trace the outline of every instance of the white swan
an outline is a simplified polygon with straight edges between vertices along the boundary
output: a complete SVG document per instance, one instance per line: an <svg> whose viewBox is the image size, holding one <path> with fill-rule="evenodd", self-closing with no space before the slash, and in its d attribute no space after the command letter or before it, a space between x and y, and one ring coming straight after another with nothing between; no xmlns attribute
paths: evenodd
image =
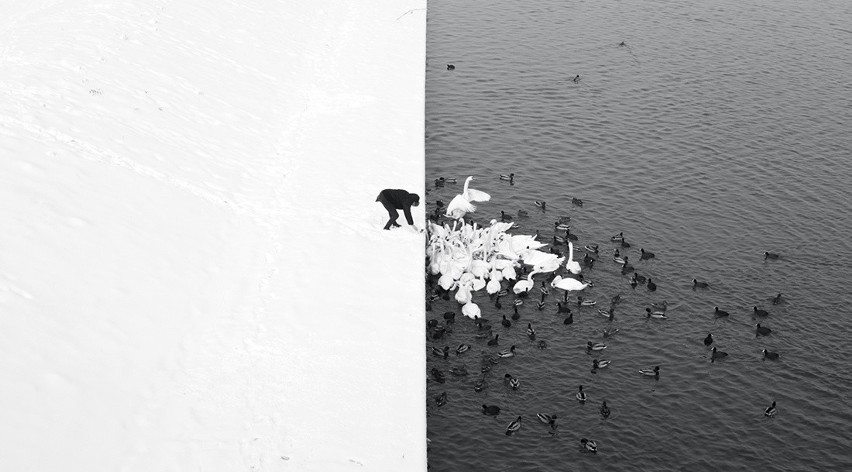
<svg viewBox="0 0 852 472"><path fill-rule="evenodd" d="M455 197L453 199L447 207L446 212L446 216L458 219L464 218L465 214L474 212L477 208L471 202L478 201L489 201L491 197L486 193L475 189L469 188L469 182L475 178L470 175L465 181L463 192Z"/></svg>
<svg viewBox="0 0 852 472"><path fill-rule="evenodd" d="M582 290L588 287L591 283L583 283L575 279L571 278L562 278L561 276L557 275L551 283L552 287L567 291L577 291Z"/></svg>
<svg viewBox="0 0 852 472"><path fill-rule="evenodd" d="M472 319L476 319L481 317L481 311L478 305L475 303L473 303L472 296L470 301L462 306L462 314Z"/></svg>
<svg viewBox="0 0 852 472"><path fill-rule="evenodd" d="M581 267L579 262L573 260L573 245L569 240L568 244L569 248L569 254L566 261L565 266L568 271L575 275L579 274L581 271Z"/></svg>
<svg viewBox="0 0 852 472"><path fill-rule="evenodd" d="M528 276L526 280L517 281L513 288L513 291L516 295L522 293L530 291L533 287L534 283L532 279L535 274L540 273L534 269Z"/></svg>
<svg viewBox="0 0 852 472"><path fill-rule="evenodd" d="M470 302L471 298L471 286L470 282L460 283L457 293L455 295L455 299L459 304L464 305Z"/></svg>

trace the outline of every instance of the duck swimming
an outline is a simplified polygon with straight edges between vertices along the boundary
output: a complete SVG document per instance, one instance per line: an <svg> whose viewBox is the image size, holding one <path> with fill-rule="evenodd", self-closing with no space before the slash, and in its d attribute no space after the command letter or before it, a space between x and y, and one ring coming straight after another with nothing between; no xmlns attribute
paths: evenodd
<svg viewBox="0 0 852 472"><path fill-rule="evenodd" d="M500 176L500 180L512 182L514 177L514 173L509 173L511 174L501 174Z"/></svg>
<svg viewBox="0 0 852 472"><path fill-rule="evenodd" d="M590 351L598 351L606 349L606 345L602 343L593 343L592 341L588 341L587 346L587 350Z"/></svg>
<svg viewBox="0 0 852 472"><path fill-rule="evenodd" d="M446 346L442 349L440 349L436 347L432 347L431 350L433 355L436 355L442 357L446 359L448 357L449 347L450 346Z"/></svg>
<svg viewBox="0 0 852 472"><path fill-rule="evenodd" d="M647 287L649 291L656 291L657 287L657 285L653 282L651 278L648 278Z"/></svg>
<svg viewBox="0 0 852 472"><path fill-rule="evenodd" d="M712 349L711 358L711 363L715 362L716 359L722 359L728 356L729 355L725 352L721 351L717 351L717 347L713 347Z"/></svg>
<svg viewBox="0 0 852 472"><path fill-rule="evenodd" d="M456 354L459 355L469 350L471 346L463 343L458 346L456 350Z"/></svg>
<svg viewBox="0 0 852 472"><path fill-rule="evenodd" d="M754 316L763 317L769 316L769 312L765 310L759 309L758 309L755 305L753 309L754 311Z"/></svg>
<svg viewBox="0 0 852 472"><path fill-rule="evenodd" d="M720 310L718 306L717 306L715 307L714 308L714 313L717 318L721 317L725 317L729 316L729 313L726 311Z"/></svg>
<svg viewBox="0 0 852 472"><path fill-rule="evenodd" d="M439 396L435 397L436 404L440 407L441 406L445 405L447 402L447 395L446 391L442 392Z"/></svg>
<svg viewBox="0 0 852 472"><path fill-rule="evenodd" d="M510 321L507 319L505 314L504 314L501 322L502 326L506 328L510 328L511 326L511 321Z"/></svg>
<svg viewBox="0 0 852 472"><path fill-rule="evenodd" d="M712 334L708 333L707 337L703 340L704 345L706 346L710 346L713 342Z"/></svg>
<svg viewBox="0 0 852 472"><path fill-rule="evenodd" d="M578 206L582 207L584 204L583 200L575 197L572 197L572 205Z"/></svg>
<svg viewBox="0 0 852 472"><path fill-rule="evenodd" d="M520 429L522 420L522 416L518 416L516 420L513 421L507 426L506 435L509 436L516 432Z"/></svg>
<svg viewBox="0 0 852 472"><path fill-rule="evenodd" d="M593 361L592 370L595 370L605 368L609 365L610 365L611 361L609 360L600 360L594 359Z"/></svg>
<svg viewBox="0 0 852 472"><path fill-rule="evenodd" d="M623 232L621 232L616 235L612 236L611 236L610 240L614 242L619 242L624 240Z"/></svg>
<svg viewBox="0 0 852 472"><path fill-rule="evenodd" d="M580 384L578 392L576 395L577 400L582 403L586 401L587 397L584 391L583 390L583 386L581 385Z"/></svg>
<svg viewBox="0 0 852 472"><path fill-rule="evenodd" d="M777 305L781 303L782 303L782 294L780 293L775 297L774 297L772 301L773 305Z"/></svg>
<svg viewBox="0 0 852 472"><path fill-rule="evenodd" d="M537 413L537 417L542 423L547 424L553 429L557 429L557 415L550 415L542 413Z"/></svg>
<svg viewBox="0 0 852 472"><path fill-rule="evenodd" d="M581 445L583 446L585 450L594 454L596 454L597 450L597 446L595 441L586 439L587 438L582 438L580 441Z"/></svg>
<svg viewBox="0 0 852 472"><path fill-rule="evenodd" d="M646 251L642 248L641 247L640 252L641 252L640 261L643 260L652 259L650 258L655 258L655 254L651 252L647 251Z"/></svg>
<svg viewBox="0 0 852 472"><path fill-rule="evenodd" d="M780 255L776 253L764 252L764 257L766 261L766 259L775 260L780 258Z"/></svg>
<svg viewBox="0 0 852 472"><path fill-rule="evenodd" d="M776 415L777 411L776 407L776 403L777 402L773 401L771 406L767 408L766 409L764 413L766 417L772 417Z"/></svg>
<svg viewBox="0 0 852 472"><path fill-rule="evenodd" d="M659 376L659 366L656 366L652 369L640 369L639 373L645 376Z"/></svg>
<svg viewBox="0 0 852 472"><path fill-rule="evenodd" d="M498 353L499 358L506 358L515 356L515 345L513 345L507 350L505 350Z"/></svg>
<svg viewBox="0 0 852 472"><path fill-rule="evenodd" d="M535 205L543 210L546 210L546 202L544 201L534 201Z"/></svg>
<svg viewBox="0 0 852 472"><path fill-rule="evenodd" d="M708 288L709 286L710 285L706 282L702 282L696 281L698 280L694 278L692 282L693 282L693 288Z"/></svg>
<svg viewBox="0 0 852 472"><path fill-rule="evenodd" d="M777 360L778 359L780 355L776 352L772 352L765 349L762 350L763 355L763 359Z"/></svg>
<svg viewBox="0 0 852 472"><path fill-rule="evenodd" d="M667 319L667 317L664 313L658 312L652 312L650 308L646 308L646 318L665 319Z"/></svg>
<svg viewBox="0 0 852 472"><path fill-rule="evenodd" d="M601 416L605 419L609 417L611 412L610 408L607 406L606 401L603 401L599 411L600 411Z"/></svg>
<svg viewBox="0 0 852 472"><path fill-rule="evenodd" d="M499 414L501 410L502 409L498 406L492 405L487 405L483 404L482 406L483 414L491 416L495 416Z"/></svg>
<svg viewBox="0 0 852 472"><path fill-rule="evenodd" d="M766 327L762 327L759 323L755 325L757 326L755 331L756 335L755 337L762 336L767 336L771 333L771 329Z"/></svg>
<svg viewBox="0 0 852 472"><path fill-rule="evenodd" d="M494 346L498 345L498 342L499 334L495 334L494 336L495 337L490 340L489 340L487 344L490 346Z"/></svg>
<svg viewBox="0 0 852 472"><path fill-rule="evenodd" d="M531 325L531 323L528 323L527 333L528 337L532 340L535 340L536 334L536 332L535 331Z"/></svg>

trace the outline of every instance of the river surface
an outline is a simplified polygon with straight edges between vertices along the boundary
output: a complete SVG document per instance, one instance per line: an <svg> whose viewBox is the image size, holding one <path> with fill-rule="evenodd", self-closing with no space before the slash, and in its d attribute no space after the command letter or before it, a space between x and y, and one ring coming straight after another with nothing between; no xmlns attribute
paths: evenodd
<svg viewBox="0 0 852 472"><path fill-rule="evenodd" d="M501 337L499 347L488 347L453 299L434 301L427 320L453 310L460 316L444 339L426 341L427 348L451 346L448 360L429 354L425 373L465 365L471 374L427 383L428 460L431 471L650 470L852 470L852 376L848 335L852 328L850 184L852 168L852 2L738 1L462 1L432 0L427 15L426 134L427 211L459 194L466 176L476 176L471 186L492 194L472 215L480 224L509 213L520 226L513 232L552 239L559 216L570 216L571 232L579 236L574 260L582 259L584 244L600 244L599 261L583 275L595 283L584 295L599 302L596 307L573 308L575 323L567 326L556 312L557 292L547 296L544 311L527 300L511 329L498 322L513 312L508 298L498 310L483 289L473 297ZM657 283L656 293L641 284L633 290L613 259L611 236L622 231L631 247L621 250L640 273ZM515 344L517 356L501 360L485 377L485 390L475 393L481 359ZM709 332L728 357L712 363L702 340ZM611 323L596 312L618 293L624 296ZM645 319L645 307L667 300L667 320ZM556 435L535 418L538 412L559 415ZM529 322L549 347L540 351L525 333ZM584 347L589 340L608 344L605 351L589 356ZM597 440L598 454L584 452L578 440L584 437ZM518 391L502 385L505 372L522 380ZM593 357L612 360L608 368L590 372ZM481 414L482 403L503 408L497 418ZM521 415L522 429L508 437L505 426ZM638 370L660 365L660 379L639 375ZM457 177L458 183L435 188L435 177ZM780 352L778 361L762 360L762 349ZM757 322L772 329L770 336L754 336ZM604 399L613 412L607 420L597 412ZM581 405L574 396L582 384L589 400ZM776 400L778 415L768 419L763 411ZM456 357L455 346L469 342L473 349ZM603 340L602 329L619 327L617 336ZM770 311L769 317L754 319L753 306ZM709 283L708 289L693 289L692 278ZM731 313L726 319L714 317L714 306ZM447 403L439 407L433 398L447 391ZM640 262L640 247L657 255ZM781 254L778 260L764 260L764 251ZM515 173L513 185L498 176ZM548 202L544 211L534 205L535 200ZM572 197L583 199L583 207L572 205ZM782 304L771 303L782 292Z"/></svg>

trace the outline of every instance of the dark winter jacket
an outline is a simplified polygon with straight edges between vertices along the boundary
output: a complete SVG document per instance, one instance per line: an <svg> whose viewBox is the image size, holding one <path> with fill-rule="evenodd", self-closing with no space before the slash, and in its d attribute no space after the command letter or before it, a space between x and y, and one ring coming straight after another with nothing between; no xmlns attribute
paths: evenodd
<svg viewBox="0 0 852 472"><path fill-rule="evenodd" d="M410 226L414 224L410 209L413 203L419 204L420 197L416 194L409 193L408 191L400 189L386 189L381 191L376 200L378 202L388 203L393 208L403 210L407 222Z"/></svg>

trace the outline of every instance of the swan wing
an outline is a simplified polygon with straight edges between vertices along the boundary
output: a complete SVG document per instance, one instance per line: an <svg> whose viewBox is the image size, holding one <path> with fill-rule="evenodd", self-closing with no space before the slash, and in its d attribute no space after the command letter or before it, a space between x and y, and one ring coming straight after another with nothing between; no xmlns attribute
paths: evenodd
<svg viewBox="0 0 852 472"><path fill-rule="evenodd" d="M467 200L472 202L474 201L481 202L490 201L491 198L490 194L484 192L476 189L468 188L467 193Z"/></svg>
<svg viewBox="0 0 852 472"><path fill-rule="evenodd" d="M476 207L461 195L457 195L450 203L447 207L446 211L446 215L458 218L456 215L461 214L462 217L466 213L475 212Z"/></svg>

